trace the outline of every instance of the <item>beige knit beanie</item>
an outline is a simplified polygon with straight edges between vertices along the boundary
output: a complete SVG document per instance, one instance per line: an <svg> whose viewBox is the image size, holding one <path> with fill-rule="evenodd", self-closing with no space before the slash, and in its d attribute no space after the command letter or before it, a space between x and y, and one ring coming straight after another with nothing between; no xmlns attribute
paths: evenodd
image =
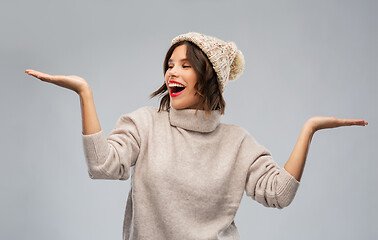
<svg viewBox="0 0 378 240"><path fill-rule="evenodd" d="M190 33L182 34L177 36L172 40L171 45L172 45L178 42L186 40L194 43L205 53L212 64L218 78L222 93L223 93L228 80L235 80L240 77L244 70L245 61L242 52L238 50L236 44L233 42L226 42L219 39L215 37L209 36L195 32L188 32Z"/></svg>

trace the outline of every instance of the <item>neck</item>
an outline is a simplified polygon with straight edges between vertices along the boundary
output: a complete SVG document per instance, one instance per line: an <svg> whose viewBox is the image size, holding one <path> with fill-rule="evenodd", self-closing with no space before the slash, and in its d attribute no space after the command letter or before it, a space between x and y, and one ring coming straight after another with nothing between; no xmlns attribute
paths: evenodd
<svg viewBox="0 0 378 240"><path fill-rule="evenodd" d="M188 130L200 132L210 132L216 129L220 122L221 115L220 110L213 110L207 114L205 110L198 110L190 108L184 109L176 109L171 107L169 110L170 125L178 127Z"/></svg>

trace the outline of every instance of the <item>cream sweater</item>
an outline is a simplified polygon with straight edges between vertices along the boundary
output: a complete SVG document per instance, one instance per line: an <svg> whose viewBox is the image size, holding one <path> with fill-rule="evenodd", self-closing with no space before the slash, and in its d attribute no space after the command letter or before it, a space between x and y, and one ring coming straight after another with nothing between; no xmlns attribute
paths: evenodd
<svg viewBox="0 0 378 240"><path fill-rule="evenodd" d="M269 151L261 145L244 129L236 125L220 123L221 113L213 110L209 119L205 119L205 112L200 110L195 117L193 109L177 110L173 108L168 111L157 112L156 107L143 107L129 114L122 115L107 138L103 131L88 135L82 135L84 150L90 179L114 179L125 180L129 178L131 169L131 189L128 197L124 221L123 239L167 239L178 240L191 239L195 240L208 239L240 239L234 218L244 193L265 206L280 209L289 205L293 199L300 183L284 169L279 167L273 160Z"/></svg>

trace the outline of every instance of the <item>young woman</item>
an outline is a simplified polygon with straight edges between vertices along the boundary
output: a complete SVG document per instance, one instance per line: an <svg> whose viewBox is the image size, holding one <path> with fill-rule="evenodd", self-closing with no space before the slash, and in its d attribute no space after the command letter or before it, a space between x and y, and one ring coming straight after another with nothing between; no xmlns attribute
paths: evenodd
<svg viewBox="0 0 378 240"><path fill-rule="evenodd" d="M316 116L306 120L293 151L284 167L280 168L273 160L269 151L261 145L243 128L235 125L220 123L221 114L224 114L225 104L222 94L228 81L238 78L242 74L244 67L244 57L233 42L225 42L217 38L192 32L177 36L172 41L164 62L164 84L150 96L162 95L159 109L154 107L142 107L131 113L122 115L107 138L102 130L96 112L90 87L83 78L76 76L51 75L33 70L26 70L25 72L40 79L72 90L79 94L81 102L83 131L83 143L89 176L93 179L113 179L126 180L131 176L131 185L125 213L123 239L240 239L234 219L244 192L253 199L266 206L280 209L289 205L295 196L303 171L308 150L313 134L321 129L355 125L364 126L368 123L361 119L340 119L333 117ZM129 169L134 166L132 174Z"/></svg>

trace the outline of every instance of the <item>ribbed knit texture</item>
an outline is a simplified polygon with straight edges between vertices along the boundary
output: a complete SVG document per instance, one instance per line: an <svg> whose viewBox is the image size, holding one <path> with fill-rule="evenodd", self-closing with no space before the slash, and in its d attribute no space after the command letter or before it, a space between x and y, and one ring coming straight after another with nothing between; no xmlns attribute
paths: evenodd
<svg viewBox="0 0 378 240"><path fill-rule="evenodd" d="M195 240L208 239L240 239L234 219L244 193L265 206L281 209L291 204L300 183L284 169L279 167L273 160L268 150L261 145L244 129L236 125L220 123L221 115L219 111L213 111L209 119L205 119L205 111L199 110L196 117L193 109L163 111L158 113L156 107L143 107L131 113L123 115L118 119L115 127L107 138L102 130L97 133L82 136L89 176L93 179L114 179L125 180L130 177L130 167L133 166L131 174L131 188L127 202L124 222L123 239L191 239Z"/></svg>

